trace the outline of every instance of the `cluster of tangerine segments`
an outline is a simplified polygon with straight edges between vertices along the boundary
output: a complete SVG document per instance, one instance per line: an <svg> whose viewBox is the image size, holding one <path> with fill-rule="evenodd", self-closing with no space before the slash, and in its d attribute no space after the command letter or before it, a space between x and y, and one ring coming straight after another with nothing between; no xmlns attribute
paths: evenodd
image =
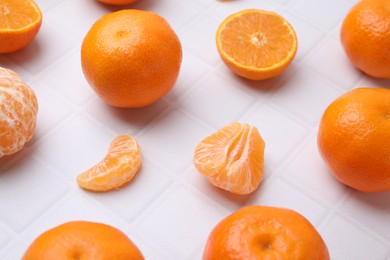
<svg viewBox="0 0 390 260"><path fill-rule="evenodd" d="M256 190L263 178L264 164L264 154L265 144L257 128L248 124L239 122L235 122L220 129L216 132L202 140L195 149L193 161L195 166L200 173L208 178L209 182L218 187L236 194L248 194Z"/></svg>
<svg viewBox="0 0 390 260"><path fill-rule="evenodd" d="M226 65L236 74L247 79L254 80L262 80L278 76L286 70L294 58L297 51L298 41L295 31L291 25L282 16L270 11L254 9L249 9L240 11L229 16L220 24L216 34L216 43L219 54Z"/></svg>
<svg viewBox="0 0 390 260"><path fill-rule="evenodd" d="M134 138L129 135L118 135L112 142L104 159L89 169L82 173L77 178L77 182L82 188L93 191L107 191L117 189L130 181L140 169L142 160L140 147Z"/></svg>
<svg viewBox="0 0 390 260"><path fill-rule="evenodd" d="M24 146L33 136L35 132L38 107L38 102L34 91L20 78L18 74L11 70L0 67L0 158L4 156L13 154L21 150Z"/></svg>

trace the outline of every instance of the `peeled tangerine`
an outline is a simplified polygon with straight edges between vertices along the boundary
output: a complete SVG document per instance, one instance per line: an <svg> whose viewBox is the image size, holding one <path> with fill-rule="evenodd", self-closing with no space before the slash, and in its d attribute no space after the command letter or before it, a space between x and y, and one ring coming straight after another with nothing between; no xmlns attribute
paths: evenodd
<svg viewBox="0 0 390 260"><path fill-rule="evenodd" d="M263 178L264 162L264 154L265 144L261 136L256 127L250 125L245 123L236 122L222 128L213 134L207 137L199 143L195 150L193 161L197 169L200 173L208 178L209 182L215 186L236 194L248 194L256 190Z"/></svg>
<svg viewBox="0 0 390 260"><path fill-rule="evenodd" d="M108 152L104 159L97 164L81 174L77 178L77 182L82 188L93 191L105 191L117 189L130 181L135 176L141 165L142 160L140 147L134 138L129 135L118 135L112 142L109 147Z"/></svg>
<svg viewBox="0 0 390 260"><path fill-rule="evenodd" d="M38 108L38 103L35 93L14 71L0 67L0 158L4 156L13 154L21 150L24 146L33 136L35 131Z"/></svg>

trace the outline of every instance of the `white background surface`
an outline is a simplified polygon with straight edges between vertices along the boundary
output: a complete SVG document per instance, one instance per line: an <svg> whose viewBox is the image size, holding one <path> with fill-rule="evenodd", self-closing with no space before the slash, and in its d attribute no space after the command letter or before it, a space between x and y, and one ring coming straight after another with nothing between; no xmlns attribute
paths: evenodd
<svg viewBox="0 0 390 260"><path fill-rule="evenodd" d="M14 70L36 91L39 103L38 125L34 139L18 154L0 159L0 259L19 259L34 238L49 228L71 220L87 220L103 222L121 229L136 243L147 259L200 259L209 232L224 217L243 206L255 204L287 207L298 211L313 223L327 243L332 259L390 259L390 193L368 194L356 192L335 181L319 156L316 144L316 135L319 121L323 111L330 102L349 89L361 86L389 86L389 81L372 79L355 70L347 60L339 42L339 29L343 17L356 0L236 0L227 1L207 0L143 0L136 4L124 7L154 11L165 17L178 34L183 46L183 63L178 82L169 95L153 105L142 109L119 109L110 107L101 102L88 85L82 73L80 63L80 48L83 37L95 20L105 14L119 9L98 4L95 0L36 0L43 13L43 23L37 39L27 48L16 53L0 56L0 65ZM262 82L251 82L236 77L222 64L215 47L215 34L217 27L228 14L247 8L255 8L272 10L284 16L296 29L299 41L299 51L289 70L278 78ZM265 161L265 178L259 189L249 196L235 196L215 188L197 173L192 163L193 150L200 140L225 125L234 121L248 122L256 126L266 142ZM86 192L77 186L75 177L102 159L111 141L120 133L129 133L137 139L142 149L144 159L142 169L131 183L119 191L100 194Z"/></svg>

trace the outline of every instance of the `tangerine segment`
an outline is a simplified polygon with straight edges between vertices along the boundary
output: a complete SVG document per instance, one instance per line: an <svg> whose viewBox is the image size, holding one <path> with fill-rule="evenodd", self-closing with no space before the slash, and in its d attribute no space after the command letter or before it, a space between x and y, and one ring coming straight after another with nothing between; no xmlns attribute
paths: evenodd
<svg viewBox="0 0 390 260"><path fill-rule="evenodd" d="M207 137L198 144L195 150L193 159L195 166L200 173L208 178L209 182L215 186L236 194L248 194L256 190L263 177L264 152L265 144L257 128L248 124L239 122L235 122L222 128L213 134Z"/></svg>
<svg viewBox="0 0 390 260"><path fill-rule="evenodd" d="M42 21L42 14L37 4L31 0L2 0L0 4L0 53L7 53L15 51L24 47L30 43L34 39L40 28Z"/></svg>
<svg viewBox="0 0 390 260"><path fill-rule="evenodd" d="M34 91L20 78L18 74L11 70L0 67L0 158L4 156L13 154L21 150L24 146L33 136L35 132L38 107L38 102Z"/></svg>
<svg viewBox="0 0 390 260"><path fill-rule="evenodd" d="M22 260L50 260L54 259L59 260L91 259L98 260L112 259L121 260L140 260L144 259L142 253L126 234L114 227L101 223L86 221L71 221L52 228L42 233L34 240L23 255Z"/></svg>
<svg viewBox="0 0 390 260"><path fill-rule="evenodd" d="M235 73L245 78L253 80L261 80L274 77L279 75L286 70L288 66L292 61L296 53L298 44L296 34L292 26L281 16L273 12L262 10L250 9L235 13L229 16L222 22L217 31L216 36L217 49L222 59L229 68Z"/></svg>
<svg viewBox="0 0 390 260"><path fill-rule="evenodd" d="M94 191L106 191L114 189L117 189L131 180L139 170L142 160L140 147L134 138L129 135L120 135L114 139L110 145L108 152L104 159L94 166L79 175L77 179L78 184L83 188Z"/></svg>

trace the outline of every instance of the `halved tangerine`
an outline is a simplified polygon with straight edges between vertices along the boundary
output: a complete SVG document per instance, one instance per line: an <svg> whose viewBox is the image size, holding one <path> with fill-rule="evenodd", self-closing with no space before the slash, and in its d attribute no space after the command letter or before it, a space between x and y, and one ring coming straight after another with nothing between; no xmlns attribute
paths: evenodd
<svg viewBox="0 0 390 260"><path fill-rule="evenodd" d="M112 142L104 159L97 164L81 174L77 178L77 183L84 189L95 191L105 191L117 189L130 181L138 171L141 165L142 160L140 147L134 138L129 135L118 135Z"/></svg>
<svg viewBox="0 0 390 260"><path fill-rule="evenodd" d="M218 51L223 61L233 72L242 77L252 80L261 80L271 78L279 75L286 70L296 54L298 43L295 31L288 21L281 16L273 12L264 10L252 9L240 11L229 16L222 22L217 31L216 36L216 43Z"/></svg>
<svg viewBox="0 0 390 260"><path fill-rule="evenodd" d="M193 161L197 169L200 173L208 178L209 182L218 187L236 194L248 194L256 190L263 178L264 164L264 154L265 144L257 128L248 124L239 122L235 122L220 129L200 142L195 149Z"/></svg>
<svg viewBox="0 0 390 260"><path fill-rule="evenodd" d="M0 53L8 53L16 51L25 47L34 40L40 29L42 22L42 14L37 4L32 0L2 0L0 3Z"/></svg>

